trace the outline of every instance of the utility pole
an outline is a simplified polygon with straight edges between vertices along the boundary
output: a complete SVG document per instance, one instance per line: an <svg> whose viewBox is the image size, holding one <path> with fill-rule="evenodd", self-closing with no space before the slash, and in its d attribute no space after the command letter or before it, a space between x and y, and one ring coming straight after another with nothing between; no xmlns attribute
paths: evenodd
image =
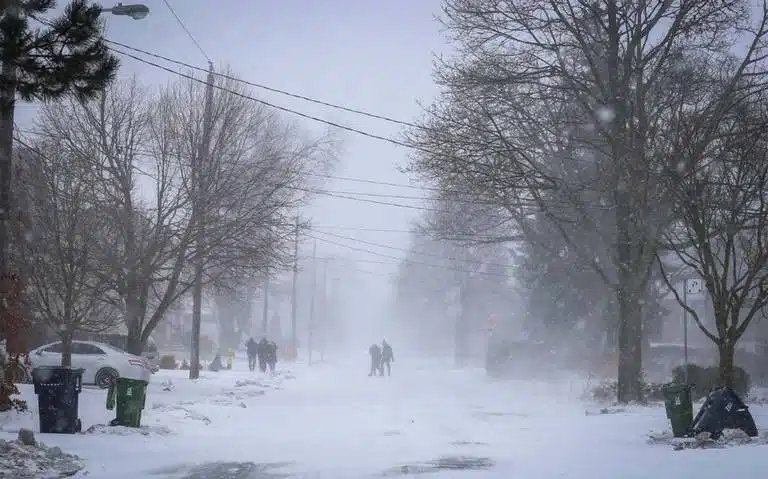
<svg viewBox="0 0 768 479"><path fill-rule="evenodd" d="M328 318L327 275L327 260L323 260L323 277L322 284L323 300L322 323L319 329L320 333L320 360L324 362L324 348L327 334Z"/></svg>
<svg viewBox="0 0 768 479"><path fill-rule="evenodd" d="M189 379L199 379L200 367L200 342L202 306L203 272L203 267L205 259L205 208L206 202L204 198L207 191L206 181L210 176L203 173L203 168L209 164L210 146L212 131L212 114L214 87L214 72L213 63L209 62L205 93L203 119L203 129L197 161L192 173L193 187L193 220L197 222L196 255L194 269L193 302L190 364Z"/></svg>
<svg viewBox="0 0 768 479"><path fill-rule="evenodd" d="M294 242L294 250L293 273L292 284L291 307L291 338L292 354L297 355L297 287L298 265L298 251L299 229L299 218L297 214L296 218Z"/></svg>
<svg viewBox="0 0 768 479"><path fill-rule="evenodd" d="M317 266L317 258L316 254L317 246L317 241L315 241L313 245L312 262L312 271L311 294L308 328L308 362L311 366L312 360L313 338L313 334L315 327L315 322L314 318L315 314L316 292Z"/></svg>
<svg viewBox="0 0 768 479"><path fill-rule="evenodd" d="M267 336L268 330L268 323L269 301L269 273L267 270L266 276L263 283L263 291L264 299L263 306L262 329L262 334Z"/></svg>

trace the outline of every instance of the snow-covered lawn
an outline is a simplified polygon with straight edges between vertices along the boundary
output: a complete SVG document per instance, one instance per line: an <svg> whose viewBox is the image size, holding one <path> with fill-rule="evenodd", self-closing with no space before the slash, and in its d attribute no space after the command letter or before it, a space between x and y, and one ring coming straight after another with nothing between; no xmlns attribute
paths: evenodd
<svg viewBox="0 0 768 479"><path fill-rule="evenodd" d="M186 380L186 371L162 371L153 376L141 430L104 427L115 415L105 409L106 391L85 388L80 397L80 415L86 433L75 435L36 435L39 442L82 457L87 467L75 477L101 479L141 478L234 479L407 477L428 473L425 477L621 479L669 477L707 479L746 473L755 478L768 468L768 450L763 439L737 447L688 448L673 445L659 434L670 429L662 407L606 408L578 401L582 382L551 384L517 381L489 381L481 369L453 370L438 361L399 357L391 377L368 377L364 357L356 362L342 361L311 366L283 364L274 378L247 371L244 360L237 359L234 371L205 372L199 381ZM36 412L20 417L0 418L0 439L14 439L20 426L38 430ZM768 427L768 408L756 405L750 407L759 427ZM30 386L22 386L24 396L35 410L37 402Z"/></svg>

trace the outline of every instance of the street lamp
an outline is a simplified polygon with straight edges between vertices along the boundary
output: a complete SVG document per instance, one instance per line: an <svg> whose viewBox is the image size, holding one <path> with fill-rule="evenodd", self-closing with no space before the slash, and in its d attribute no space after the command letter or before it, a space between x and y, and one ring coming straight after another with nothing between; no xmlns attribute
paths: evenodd
<svg viewBox="0 0 768 479"><path fill-rule="evenodd" d="M118 2L117 6L110 8L103 8L101 12L108 12L118 16L128 16L136 20L144 19L149 13L149 7L143 4L134 4L124 5Z"/></svg>

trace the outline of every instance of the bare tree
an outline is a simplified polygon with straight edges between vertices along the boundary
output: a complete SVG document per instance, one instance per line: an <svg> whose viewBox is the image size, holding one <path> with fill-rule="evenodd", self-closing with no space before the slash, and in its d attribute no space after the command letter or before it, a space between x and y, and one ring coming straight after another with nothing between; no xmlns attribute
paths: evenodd
<svg viewBox="0 0 768 479"><path fill-rule="evenodd" d="M217 86L212 99L210 141L204 137L204 104L205 86L195 81L181 82L165 90L161 99L174 107L165 118L166 124L175 131L175 148L183 162L188 182L184 185L191 203L194 244L189 250L188 263L200 269L194 273L203 275L210 293L221 294L222 289L241 290L264 275L268 268L279 268L287 264L290 244L295 230L293 215L297 207L310 198L307 190L308 174L323 171L335 161L337 142L330 134L313 140L294 124L286 123L275 111L253 102L247 89L229 73ZM197 365L193 358L190 376L195 377Z"/></svg>
<svg viewBox="0 0 768 479"><path fill-rule="evenodd" d="M669 252L667 262L678 260L688 274L702 278L714 310L714 325L709 327L698 312L683 301L672 279L665 277L667 284L682 307L688 311L704 334L717 345L719 352L720 377L725 385L732 387L735 346L752 322L762 315L762 308L768 305L768 160L768 116L767 103L763 101L758 104L745 105L737 110L722 129L722 136L710 153L710 162L700 167L696 174L681 179L676 200L679 210L679 220L669 230L665 237ZM670 269L659 255L658 262L663 271Z"/></svg>
<svg viewBox="0 0 768 479"><path fill-rule="evenodd" d="M62 343L62 367L71 366L72 340L76 332L103 332L121 321L120 311L108 300L112 290L102 281L101 258L95 238L107 231L109 221L99 209L88 170L90 165L86 159L69 154L55 141L43 141L36 144L28 154L31 167L28 175L29 212L34 221L29 229L21 249L22 263L26 269L27 294L25 300L32 317L57 333Z"/></svg>
<svg viewBox="0 0 768 479"><path fill-rule="evenodd" d="M456 60L439 64L437 75L446 92L431 110L424 128L412 130L410 140L418 149L412 168L431 180L446 180L478 191L480 196L499 205L525 234L533 213L543 213L565 239L570 249L595 271L617 295L619 352L618 399L623 402L641 398L641 345L644 296L661 234L670 222L669 197L663 189L669 170L693 171L704 158L704 153L726 112L763 86L757 63L762 57L766 28L765 7L751 26L747 2L670 1L658 2L608 0L604 2L511 0L446 0L444 10L446 27L458 47ZM684 110L686 122L693 113L701 134L696 145L681 151L681 136L688 133L677 127ZM748 49L739 59L732 56L729 49L737 35L750 34ZM589 157L595 165L591 175L575 167L565 175L561 164ZM608 209L613 231L607 236L599 225L605 221L595 212ZM609 262L596 261L594 250L608 252ZM720 70L718 83L702 66ZM579 224L578 235L564 226Z"/></svg>
<svg viewBox="0 0 768 479"><path fill-rule="evenodd" d="M328 137L309 141L299 130L247 98L248 92L236 81L230 80L214 95L213 110L214 138L211 145L210 162L201 173L195 169L199 164L203 87L194 81L186 80L167 86L153 95L134 81L115 85L98 101L47 106L40 120L40 132L61 139L62 148L93 160L92 167L100 209L113 220L111 231L100 241L106 270L103 280L117 293L128 331L128 351L138 354L168 309L192 289L191 263L203 257L206 284L220 286L262 271L268 263L279 265L285 254L285 245L293 227L288 213L308 197L304 187L308 173L324 168L333 158L335 143ZM196 201L192 178L199 173L206 179L205 202ZM197 226L194 205L204 203L206 228L202 232Z"/></svg>
<svg viewBox="0 0 768 479"><path fill-rule="evenodd" d="M184 185L187 195L201 206L205 229L205 237L201 248L196 245L190 253L204 259L207 281L219 287L249 283L263 274L267 258L278 267L290 257L287 249L295 229L295 209L309 198L310 174L324 172L336 162L339 143L333 135L328 134L313 138L299 128L297 124L286 122L277 112L250 100L250 92L229 73L217 85L214 95L212 113L213 134L209 152L201 159L204 84L194 81L182 81L166 89L160 97L160 103L170 105L161 121L175 136L174 148L183 165L185 176L190 181L194 174L202 179L195 186L188 180Z"/></svg>
<svg viewBox="0 0 768 479"><path fill-rule="evenodd" d="M169 137L150 135L152 99L148 91L134 81L114 85L96 101L83 103L75 101L46 106L38 122L38 133L59 141L60 147L69 154L90 159L89 172L99 210L103 216L111 219L110 227L102 237L93 239L100 249L103 272L101 280L114 294L114 305L122 311L124 322L128 330L128 352L138 354L165 310L181 295L178 286L184 267L186 248L190 241L183 234L187 214L184 209L188 204L180 186L182 179L177 159L165 145ZM165 286L164 293L157 302L152 294L160 285Z"/></svg>

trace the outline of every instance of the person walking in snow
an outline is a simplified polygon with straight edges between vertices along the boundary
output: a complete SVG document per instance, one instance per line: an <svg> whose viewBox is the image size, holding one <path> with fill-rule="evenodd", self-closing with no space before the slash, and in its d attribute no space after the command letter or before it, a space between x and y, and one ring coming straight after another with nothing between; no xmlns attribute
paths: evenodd
<svg viewBox="0 0 768 479"><path fill-rule="evenodd" d="M386 366L387 372L387 376L391 376L391 362L394 362L393 350L387 341L383 339L382 343L381 356L381 364L379 369L380 373L380 377L384 375L384 366Z"/></svg>
<svg viewBox="0 0 768 479"><path fill-rule="evenodd" d="M381 350L378 344L374 344L369 347L369 352L371 360L369 376L374 376L379 370L381 366Z"/></svg>
<svg viewBox="0 0 768 479"><path fill-rule="evenodd" d="M269 343L266 337L262 337L262 338L258 344L257 355L258 356L259 368L262 373L265 373L267 369L267 358L269 347Z"/></svg>
<svg viewBox="0 0 768 479"><path fill-rule="evenodd" d="M246 344L247 353L249 366L249 371L254 371L256 367L258 346L257 342L251 337Z"/></svg>
<svg viewBox="0 0 768 479"><path fill-rule="evenodd" d="M267 355L266 359L270 372L270 374L274 375L277 361L278 360L277 356L277 352L278 348L276 343L273 341L269 341L267 347Z"/></svg>

